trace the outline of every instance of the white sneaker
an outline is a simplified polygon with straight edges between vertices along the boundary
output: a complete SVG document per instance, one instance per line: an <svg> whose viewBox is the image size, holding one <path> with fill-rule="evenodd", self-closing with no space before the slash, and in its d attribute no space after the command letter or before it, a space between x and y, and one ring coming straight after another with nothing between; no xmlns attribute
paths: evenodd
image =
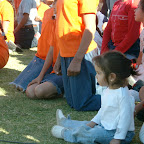
<svg viewBox="0 0 144 144"><path fill-rule="evenodd" d="M66 118L63 113L62 110L58 109L57 108L56 115L57 125L61 125L60 123L63 119L67 119Z"/></svg>
<svg viewBox="0 0 144 144"><path fill-rule="evenodd" d="M140 131L139 135L140 139L141 142L144 143L144 122L143 124Z"/></svg>
<svg viewBox="0 0 144 144"><path fill-rule="evenodd" d="M63 139L63 133L66 128L58 125L56 125L52 127L51 132L54 137Z"/></svg>

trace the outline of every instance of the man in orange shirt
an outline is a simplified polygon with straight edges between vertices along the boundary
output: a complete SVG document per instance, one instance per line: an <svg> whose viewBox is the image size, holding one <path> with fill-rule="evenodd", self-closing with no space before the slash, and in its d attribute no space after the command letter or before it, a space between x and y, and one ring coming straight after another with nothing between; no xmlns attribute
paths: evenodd
<svg viewBox="0 0 144 144"><path fill-rule="evenodd" d="M14 13L12 5L6 0L0 0L0 19L2 22L3 29L5 34L7 38L6 42L7 40L7 43L10 39L13 43L15 39L14 38L14 33L13 35L14 27Z"/></svg>
<svg viewBox="0 0 144 144"><path fill-rule="evenodd" d="M1 69L5 66L8 61L9 57L8 47L4 39L3 38L3 37L0 33L0 69Z"/></svg>
<svg viewBox="0 0 144 144"><path fill-rule="evenodd" d="M96 50L96 46L92 41L96 27L95 25L96 13L96 8L98 4L98 0L74 0L70 1L66 0L58 0L57 5L57 23L56 27L57 39L59 45L60 51L60 57L58 57L57 61L54 67L55 72L59 75L60 69L60 61L61 63L61 68L63 79L65 95L68 103L70 106L77 110L81 110L85 111L90 110L98 110L101 105L101 95L95 95L95 76L96 72L92 63L92 58Z"/></svg>
<svg viewBox="0 0 144 144"><path fill-rule="evenodd" d="M38 49L36 54L32 61L29 64L25 69L11 84L14 84L19 90L26 91L27 96L32 99L37 98L51 98L52 96L56 96L63 93L63 87L62 76L58 76L52 71L52 67L55 63L59 50L56 44L57 44L55 38L55 19L52 19L53 13L53 8L50 8L45 12L43 25L42 26L42 33L40 38L38 42Z"/></svg>

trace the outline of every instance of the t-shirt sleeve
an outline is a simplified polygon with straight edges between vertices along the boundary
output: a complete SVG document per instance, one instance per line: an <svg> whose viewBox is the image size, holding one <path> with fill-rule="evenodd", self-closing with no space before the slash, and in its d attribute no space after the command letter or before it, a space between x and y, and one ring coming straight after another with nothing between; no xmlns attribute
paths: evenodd
<svg viewBox="0 0 144 144"><path fill-rule="evenodd" d="M98 6L99 2L99 0L79 0L80 10L80 14L88 13L92 13L96 14L96 10Z"/></svg>
<svg viewBox="0 0 144 144"><path fill-rule="evenodd" d="M31 0L25 0L25 2L23 2L22 9L22 13L24 14L25 13L30 14L31 9L36 9L36 2L34 0L33 4Z"/></svg>
<svg viewBox="0 0 144 144"><path fill-rule="evenodd" d="M3 21L11 21L12 16L13 18L13 13L10 11L13 11L13 9L11 5L8 5L4 7L3 12Z"/></svg>
<svg viewBox="0 0 144 144"><path fill-rule="evenodd" d="M101 108L96 115L91 121L95 122L96 124L100 124L101 122Z"/></svg>

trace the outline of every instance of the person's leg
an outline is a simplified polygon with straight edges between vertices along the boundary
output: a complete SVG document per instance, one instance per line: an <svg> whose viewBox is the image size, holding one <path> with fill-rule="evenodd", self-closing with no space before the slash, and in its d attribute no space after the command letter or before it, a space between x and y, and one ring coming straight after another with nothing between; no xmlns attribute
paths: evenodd
<svg viewBox="0 0 144 144"><path fill-rule="evenodd" d="M38 84L36 83L32 85L31 84L28 88L27 86L26 93L27 97L31 99L36 99L35 93L35 89Z"/></svg>
<svg viewBox="0 0 144 144"><path fill-rule="evenodd" d="M41 84L38 85L38 84L33 85L28 87L26 91L27 96L30 98L43 99L47 99L57 97L63 96L61 95L63 92L63 86L62 77L57 75L53 73L51 74L46 74L43 79L41 83Z"/></svg>
<svg viewBox="0 0 144 144"><path fill-rule="evenodd" d="M45 83L41 83L41 84L36 86L35 91L35 96L39 99L46 99L50 98L55 97L58 95L56 87L50 82L43 82Z"/></svg>
<svg viewBox="0 0 144 144"><path fill-rule="evenodd" d="M31 44L35 34L34 28L32 27L29 28L25 27L26 28L22 28L16 33L15 34L15 43L21 46L21 48L26 49L27 49L31 48Z"/></svg>
<svg viewBox="0 0 144 144"><path fill-rule="evenodd" d="M112 139L113 139L115 132L115 130L109 130L109 131L104 129L104 128L98 125L93 128L90 127L86 125L85 125L72 129L65 129L63 133L63 136L64 140L70 142L75 143L92 144L98 143L105 144L109 144Z"/></svg>
<svg viewBox="0 0 144 144"><path fill-rule="evenodd" d="M68 116L68 118L65 117L62 111L63 110L57 109L56 114L57 125L67 128L71 129L79 127L83 125L87 125L86 124L90 122L88 121L83 121L71 120L70 116Z"/></svg>
<svg viewBox="0 0 144 144"><path fill-rule="evenodd" d="M23 91L25 91L27 87L28 84L39 75L41 71L45 61L44 60L39 58L35 56L31 62L29 64L18 76L14 81L9 84L11 84L16 86L16 88L18 87L23 89ZM52 66L47 70L46 74L51 72L52 70Z"/></svg>
<svg viewBox="0 0 144 144"><path fill-rule="evenodd" d="M69 65L73 58L61 58L62 75L63 77L64 87L67 103L72 107L77 110L81 110L85 111L92 110L99 110L99 109L101 105L101 96L99 95L95 95L96 90L95 89L95 75L96 73L93 64L89 61L85 59L84 58L81 65L81 69L80 74L79 74L76 76L67 76L67 69Z"/></svg>

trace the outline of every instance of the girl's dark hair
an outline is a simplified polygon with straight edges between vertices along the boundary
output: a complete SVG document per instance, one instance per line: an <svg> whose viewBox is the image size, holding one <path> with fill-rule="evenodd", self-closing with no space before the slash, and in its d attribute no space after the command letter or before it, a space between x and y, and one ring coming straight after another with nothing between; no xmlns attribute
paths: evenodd
<svg viewBox="0 0 144 144"><path fill-rule="evenodd" d="M140 6L143 12L144 12L144 0L140 0Z"/></svg>
<svg viewBox="0 0 144 144"><path fill-rule="evenodd" d="M111 51L107 52L99 56L94 57L93 60L94 64L101 68L102 71L104 72L106 81L109 83L109 82L108 78L111 73L115 73L116 75L116 79L114 83L113 82L113 86L115 84L122 85L126 82L126 78L127 78L131 75L137 75L137 73L133 68L131 65L131 60L127 59L124 54L120 53L122 52L114 51Z"/></svg>

